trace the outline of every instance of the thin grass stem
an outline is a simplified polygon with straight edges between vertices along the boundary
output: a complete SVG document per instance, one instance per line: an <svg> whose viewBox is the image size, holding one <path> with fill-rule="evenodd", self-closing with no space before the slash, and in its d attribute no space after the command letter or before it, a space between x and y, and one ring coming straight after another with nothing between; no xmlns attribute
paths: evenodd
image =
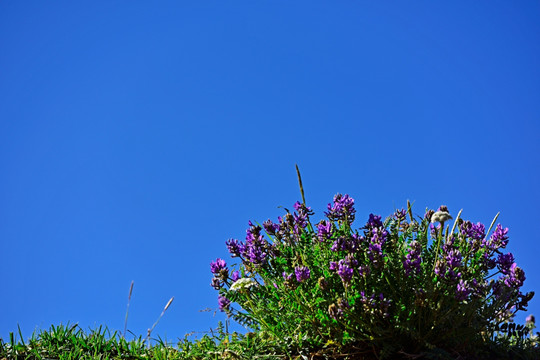
<svg viewBox="0 0 540 360"><path fill-rule="evenodd" d="M174 295L167 303L164 308L160 315L156 321L150 329L148 329L147 337L147 341L151 340L150 339L150 336L152 332L159 322L160 320L163 316L166 311L170 306L174 299Z"/></svg>
<svg viewBox="0 0 540 360"><path fill-rule="evenodd" d="M123 336L125 340L125 337L127 329L128 316L130 304L134 283L133 279L130 286L130 288L128 298L128 300L126 312L124 328Z"/></svg>
<svg viewBox="0 0 540 360"><path fill-rule="evenodd" d="M295 164L298 178L300 190L302 198L303 204L306 205L305 197L304 192L303 186L300 173L299 168L297 164Z"/></svg>
<svg viewBox="0 0 540 360"><path fill-rule="evenodd" d="M463 210L462 208L458 213L458 215L457 215L455 220L451 231L450 234L453 234L459 219L460 219L460 216Z"/></svg>
<svg viewBox="0 0 540 360"><path fill-rule="evenodd" d="M500 214L500 212L498 212L495 216L487 232L486 233L486 237L487 237L495 223L497 219Z"/></svg>

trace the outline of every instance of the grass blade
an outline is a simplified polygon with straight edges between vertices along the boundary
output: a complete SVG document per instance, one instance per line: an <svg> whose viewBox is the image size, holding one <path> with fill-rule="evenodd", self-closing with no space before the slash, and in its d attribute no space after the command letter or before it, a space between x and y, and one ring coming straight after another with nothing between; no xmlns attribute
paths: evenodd
<svg viewBox="0 0 540 360"><path fill-rule="evenodd" d="M127 327L128 316L130 303L131 298L134 284L134 281L132 280L129 292L128 299L127 308L126 310L125 323L123 335L124 339L125 338Z"/></svg>
<svg viewBox="0 0 540 360"><path fill-rule="evenodd" d="M147 337L147 341L149 341L151 333L157 325L163 316L166 311L170 306L174 299L174 295L167 303L164 308L160 315L156 321L150 329L148 329Z"/></svg>
<svg viewBox="0 0 540 360"><path fill-rule="evenodd" d="M300 173L299 168L297 164L295 164L298 178L300 190L302 198L303 204L306 205L305 197L304 192L303 186Z"/></svg>

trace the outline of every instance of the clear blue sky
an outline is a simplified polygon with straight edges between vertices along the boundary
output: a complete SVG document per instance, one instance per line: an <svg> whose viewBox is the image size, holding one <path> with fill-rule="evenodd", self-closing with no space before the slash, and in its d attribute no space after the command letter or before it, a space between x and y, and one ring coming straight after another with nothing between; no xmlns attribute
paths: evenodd
<svg viewBox="0 0 540 360"><path fill-rule="evenodd" d="M349 193L357 202L357 226L366 221L370 211L385 216L412 200L416 214L445 203L454 215L462 208L464 218L489 224L499 210L499 221L511 231L509 249L526 272L525 290L537 290L528 312L540 315L540 229L538 218L540 197L540 2L536 1L338 1L163 1L155 4L145 1L1 1L0 6L0 267L2 275L0 337L5 338L20 325L25 336L54 324L78 323L85 329L103 324L122 331L130 281L135 281L128 328L143 337L172 295L176 298L153 334L173 340L191 331L207 331L225 316L198 310L217 307L216 293L210 286L209 263L217 257L228 258L224 242L231 237L244 239L248 220L274 219L300 198L294 165L299 164L309 205L315 209L317 221L336 192Z"/></svg>

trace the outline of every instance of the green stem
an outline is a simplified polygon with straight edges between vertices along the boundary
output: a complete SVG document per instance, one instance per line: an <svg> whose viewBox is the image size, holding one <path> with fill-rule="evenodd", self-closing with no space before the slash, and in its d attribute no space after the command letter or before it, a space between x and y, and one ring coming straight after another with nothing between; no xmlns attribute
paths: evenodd
<svg viewBox="0 0 540 360"><path fill-rule="evenodd" d="M433 266L433 272L435 269L436 263L437 263L440 244L442 238L442 234L444 231L444 222L440 222L441 228L439 232L438 230L437 243L434 261Z"/></svg>

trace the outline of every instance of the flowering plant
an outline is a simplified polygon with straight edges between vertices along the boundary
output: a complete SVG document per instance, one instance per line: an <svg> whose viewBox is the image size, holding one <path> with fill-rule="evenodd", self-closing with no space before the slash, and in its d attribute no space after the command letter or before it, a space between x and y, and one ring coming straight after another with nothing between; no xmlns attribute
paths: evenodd
<svg viewBox="0 0 540 360"><path fill-rule="evenodd" d="M312 210L305 203L295 202L293 212L288 211L275 222L268 220L261 225L250 222L245 242L230 238L226 245L232 257L238 259L238 271L228 270L225 260L219 259L211 263L212 285L219 292L218 301L220 309L241 323L276 339L290 339L319 347L330 346L363 345L387 354L396 352L411 353L437 348L455 352L472 351L493 338L500 325L511 320L517 311L524 310L534 294L519 291L525 279L524 271L516 264L513 254L503 252L508 243L508 229L497 224L491 233L495 219L487 232L483 224L462 220L458 213L451 229L443 225L453 217L443 205L436 211L428 210L421 216L413 216L410 204L383 220L379 215L370 214L365 224L357 229L352 228L356 215L353 197L337 194L325 213L326 218L315 224L311 222Z"/></svg>

